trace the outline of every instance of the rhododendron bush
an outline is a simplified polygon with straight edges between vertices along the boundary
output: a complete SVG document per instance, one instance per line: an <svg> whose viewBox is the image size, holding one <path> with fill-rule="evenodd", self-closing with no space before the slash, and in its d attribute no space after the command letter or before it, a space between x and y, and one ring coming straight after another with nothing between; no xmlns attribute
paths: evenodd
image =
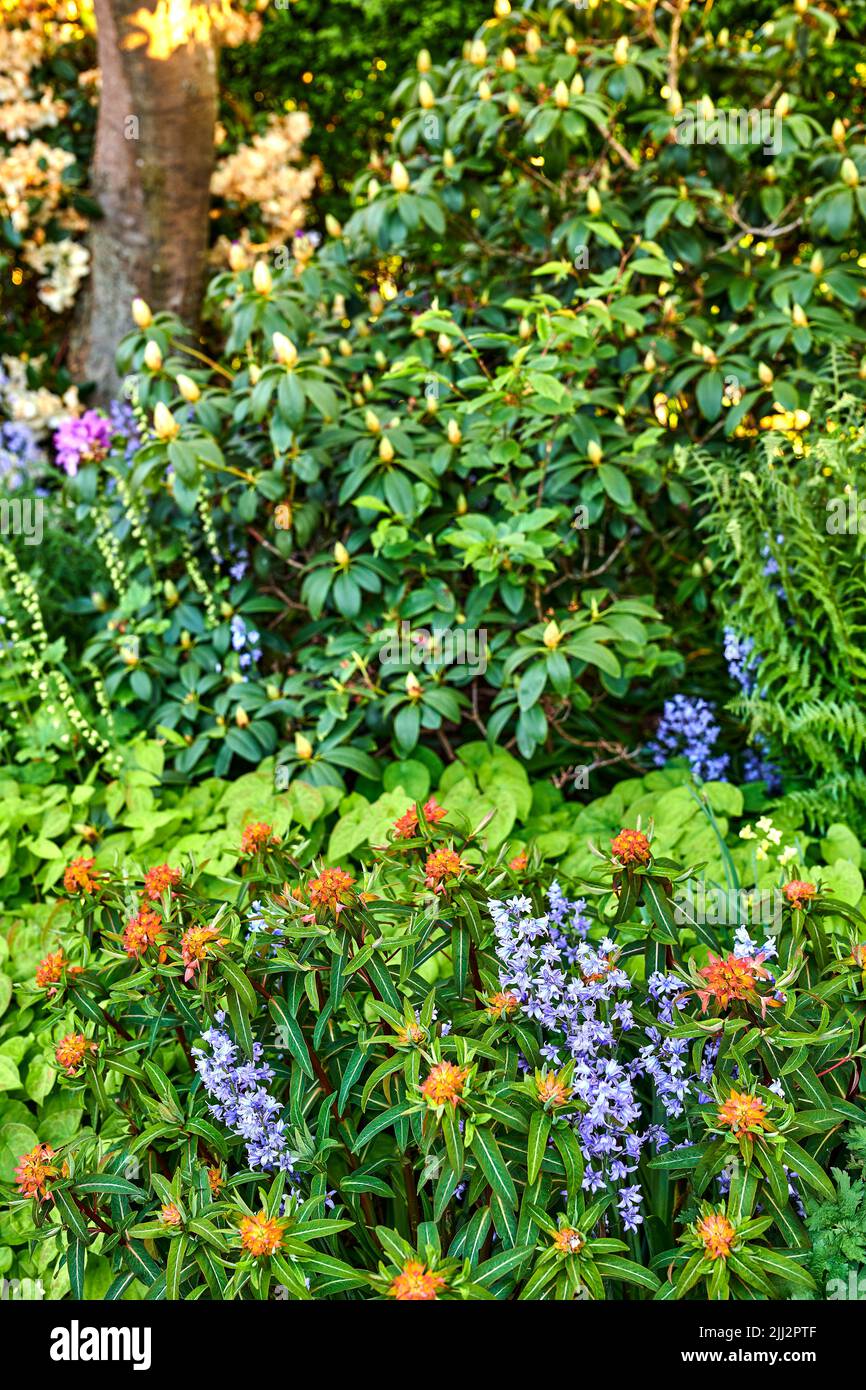
<svg viewBox="0 0 866 1390"><path fill-rule="evenodd" d="M793 869L780 891L783 908L772 930L683 924L678 902L695 869L656 852L651 826L629 825L590 848L595 870L572 885L549 876L536 853L490 852L484 830L431 799L408 805L363 864L299 863L296 845L263 820L244 823L219 900L204 890L203 862L156 863L143 875L116 874L84 854L67 863L61 887L75 920L22 988L36 1029L51 1036L59 1087L82 1105L90 1123L66 1143L40 1139L17 1157L9 1200L21 1236L46 1247L74 1297L82 1295L90 1266L104 1267L107 1298L564 1299L801 1296L816 1291L806 1208L836 1196L828 1172L863 1113L857 1099L866 958L866 920Z"/></svg>

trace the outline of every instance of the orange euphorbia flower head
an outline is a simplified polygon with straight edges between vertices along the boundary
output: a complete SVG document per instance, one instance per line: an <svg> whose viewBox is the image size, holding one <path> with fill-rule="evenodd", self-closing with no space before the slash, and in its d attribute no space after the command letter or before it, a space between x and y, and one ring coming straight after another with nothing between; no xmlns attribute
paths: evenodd
<svg viewBox="0 0 866 1390"><path fill-rule="evenodd" d="M279 1221L270 1217L264 1210L252 1217L246 1216L240 1221L241 1245L256 1257L273 1255L281 1248L283 1241L283 1230Z"/></svg>
<svg viewBox="0 0 866 1390"><path fill-rule="evenodd" d="M446 887L445 880L457 876L468 867L462 860L455 850L448 848L441 848L431 853L427 858L425 865L425 881L427 886L438 892L444 892Z"/></svg>
<svg viewBox="0 0 866 1390"><path fill-rule="evenodd" d="M308 884L308 895L311 906L315 909L321 908L337 916L347 907L343 897L348 893L355 881L353 877L340 868L327 868Z"/></svg>
<svg viewBox="0 0 866 1390"><path fill-rule="evenodd" d="M55 1059L70 1077L74 1076L82 1064L88 1051L97 1051L96 1043L87 1039L82 1033L70 1033L63 1037L55 1049Z"/></svg>
<svg viewBox="0 0 866 1390"><path fill-rule="evenodd" d="M161 898L166 889L172 890L181 880L181 871L171 868L167 863L153 867L145 873L143 895L153 902Z"/></svg>
<svg viewBox="0 0 866 1390"><path fill-rule="evenodd" d="M636 864L645 865L649 863L651 858L651 851L649 839L643 832L631 829L621 829L611 843L612 854L624 865Z"/></svg>
<svg viewBox="0 0 866 1390"><path fill-rule="evenodd" d="M139 958L152 946L159 946L159 958L162 963L165 959L165 948L162 942L164 931L162 919L151 909L142 909L129 920L123 934L123 944L128 956Z"/></svg>
<svg viewBox="0 0 866 1390"><path fill-rule="evenodd" d="M252 822L243 827L241 839L241 853L246 854L254 854L266 848L274 839L272 826L268 824L259 822Z"/></svg>
<svg viewBox="0 0 866 1390"><path fill-rule="evenodd" d="M96 892L101 874L92 872L96 859L79 857L71 861L64 873L63 882L65 891L69 893L90 895Z"/></svg>
<svg viewBox="0 0 866 1390"><path fill-rule="evenodd" d="M439 1290L446 1287L447 1282L444 1276L428 1271L422 1262L415 1260L406 1263L401 1272L392 1282L388 1294L399 1301L429 1301L437 1299Z"/></svg>
<svg viewBox="0 0 866 1390"><path fill-rule="evenodd" d="M718 1114L718 1122L721 1126L729 1128L735 1136L757 1134L773 1127L767 1116L764 1102L755 1095L744 1092L739 1092L732 1088L729 1097L721 1105Z"/></svg>
<svg viewBox="0 0 866 1390"><path fill-rule="evenodd" d="M14 1174L20 1195L27 1197L46 1198L48 1194L47 1189L48 1180L58 1175L58 1168L52 1161L56 1153L48 1144L37 1144L33 1150L20 1156Z"/></svg>
<svg viewBox="0 0 866 1390"><path fill-rule="evenodd" d="M710 1259L726 1259L731 1252L736 1236L736 1230L723 1211L712 1210L697 1223L696 1232L703 1243L706 1255Z"/></svg>
<svg viewBox="0 0 866 1390"><path fill-rule="evenodd" d="M430 1105L436 1107L451 1104L455 1108L462 1096L465 1083L468 1076L468 1068L461 1068L449 1061L440 1061L432 1066L420 1089Z"/></svg>
<svg viewBox="0 0 866 1390"><path fill-rule="evenodd" d="M817 895L817 887L813 883L794 879L785 885L783 891L786 898L793 908L801 911L807 903Z"/></svg>
<svg viewBox="0 0 866 1390"><path fill-rule="evenodd" d="M406 811L394 824L394 839L410 838L416 834L419 824L416 806L412 805ZM435 825L447 815L446 809L438 805L434 797L430 797L424 805L424 816L428 823Z"/></svg>
<svg viewBox="0 0 866 1390"><path fill-rule="evenodd" d="M722 1009L726 1009L733 1001L745 1001L759 1005L763 1016L767 1007L777 1007L779 1002L769 997L757 995L757 985L759 981L770 979L770 972L762 965L763 957L759 955L753 958L730 955L726 958L714 957L710 952L707 965L698 972L707 982L706 988L696 990L705 1013L711 998Z"/></svg>

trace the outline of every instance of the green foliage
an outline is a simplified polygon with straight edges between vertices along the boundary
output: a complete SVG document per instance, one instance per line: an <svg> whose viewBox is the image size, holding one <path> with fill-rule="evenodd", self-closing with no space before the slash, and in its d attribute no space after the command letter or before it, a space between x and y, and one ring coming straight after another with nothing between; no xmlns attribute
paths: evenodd
<svg viewBox="0 0 866 1390"><path fill-rule="evenodd" d="M441 0L434 9L415 11L408 25L405 9L394 0L332 0L325 11L313 0L293 0L282 8L270 3L264 11L262 35L258 43L224 51L221 56L221 80L232 99L225 102L222 118L229 132L242 140L259 112L300 108L308 111L313 129L304 149L323 163L321 206L342 216L351 184L375 147L377 135L392 118L391 88L394 77L414 62L417 49L426 47L438 54L450 51L489 16L488 0Z"/></svg>
<svg viewBox="0 0 866 1390"><path fill-rule="evenodd" d="M705 477L709 508L702 526L715 537L715 551L722 563L717 603L729 626L750 642L750 688L736 701L735 710L772 749L793 789L802 778L798 799L813 821L825 824L841 813L861 825L866 787L861 763L866 731L861 705L865 670L861 639L864 621L863 571L864 538L860 507L864 491L864 415L862 402L850 395L851 384L834 353L809 405L813 417L827 419L823 433L805 445L796 430L771 429L747 470L731 457L712 461L702 454L683 458L684 467Z"/></svg>

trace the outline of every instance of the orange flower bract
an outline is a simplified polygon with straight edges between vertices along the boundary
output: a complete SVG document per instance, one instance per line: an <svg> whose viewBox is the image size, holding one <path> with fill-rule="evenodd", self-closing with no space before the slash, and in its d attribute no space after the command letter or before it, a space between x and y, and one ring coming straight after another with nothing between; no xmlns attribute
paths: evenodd
<svg viewBox="0 0 866 1390"><path fill-rule="evenodd" d="M645 865L649 863L651 858L651 851L649 839L643 832L631 829L621 829L611 843L612 854L624 865L636 864Z"/></svg>
<svg viewBox="0 0 866 1390"><path fill-rule="evenodd" d="M706 1255L710 1259L726 1259L730 1253L736 1238L735 1228L722 1211L711 1211L697 1223L696 1232L703 1243Z"/></svg>
<svg viewBox="0 0 866 1390"><path fill-rule="evenodd" d="M422 1262L415 1260L407 1263L391 1283L389 1295L399 1301L431 1301L437 1299L439 1291L446 1287L447 1281L443 1276L428 1270Z"/></svg>
<svg viewBox="0 0 866 1390"><path fill-rule="evenodd" d="M256 1257L260 1257L273 1255L281 1248L283 1241L283 1231L280 1222L269 1216L263 1211L251 1217L247 1216L243 1217L240 1223L241 1243L243 1247Z"/></svg>
<svg viewBox="0 0 866 1390"><path fill-rule="evenodd" d="M241 838L241 852L245 854L254 854L266 848L274 839L272 826L268 824L259 822L251 822L243 828Z"/></svg>
<svg viewBox="0 0 866 1390"><path fill-rule="evenodd" d="M155 912L149 909L144 909L134 915L127 924L123 934L123 945L129 957L141 958L149 947L160 946L160 961L165 959L165 949L162 943L164 928L162 920Z"/></svg>
<svg viewBox="0 0 866 1390"><path fill-rule="evenodd" d="M79 858L73 859L64 872L63 883L66 892L75 894L82 893L86 895L93 894L98 886L100 875L93 872L94 858Z"/></svg>
<svg viewBox="0 0 866 1390"><path fill-rule="evenodd" d="M344 896L351 888L355 881L351 875L339 868L325 868L319 876L308 884L308 895L311 906L315 909L322 908L337 915L345 908Z"/></svg>
<svg viewBox="0 0 866 1390"><path fill-rule="evenodd" d="M723 1102L719 1109L718 1116L719 1125L730 1128L734 1135L756 1134L771 1128L771 1124L767 1116L764 1102L755 1095L737 1091L732 1088L728 1099Z"/></svg>
<svg viewBox="0 0 866 1390"><path fill-rule="evenodd" d="M441 1106L446 1104L457 1105L463 1094L464 1087L468 1074L468 1068L461 1068L448 1061L442 1061L433 1065L420 1089L422 1094L432 1106Z"/></svg>
<svg viewBox="0 0 866 1390"><path fill-rule="evenodd" d="M181 880L180 870L172 869L167 863L150 868L145 874L143 893L150 901L159 901L166 889L172 890Z"/></svg>
<svg viewBox="0 0 866 1390"><path fill-rule="evenodd" d="M20 1156L14 1174L19 1194L25 1197L45 1198L47 1194L47 1186L48 1180L58 1175L58 1168L52 1161L56 1153L48 1144L37 1144L33 1150Z"/></svg>
<svg viewBox="0 0 866 1390"><path fill-rule="evenodd" d="M417 809L413 804L394 824L394 839L410 838L416 834L419 824ZM424 816L428 823L435 825L447 815L447 811L436 802L435 797L431 797L423 806Z"/></svg>
<svg viewBox="0 0 866 1390"><path fill-rule="evenodd" d="M63 1037L55 1049L55 1057L57 1062L70 1077L74 1075L81 1066L88 1051L96 1051L96 1044L79 1033L70 1033Z"/></svg>
<svg viewBox="0 0 866 1390"><path fill-rule="evenodd" d="M806 881L794 880L785 885L783 891L788 901L795 910L802 910L807 903L817 895L817 888L815 884Z"/></svg>
<svg viewBox="0 0 866 1390"><path fill-rule="evenodd" d="M431 853L427 858L425 865L425 884L438 892L444 891L446 879L456 877L467 867L455 850L448 848L441 848Z"/></svg>

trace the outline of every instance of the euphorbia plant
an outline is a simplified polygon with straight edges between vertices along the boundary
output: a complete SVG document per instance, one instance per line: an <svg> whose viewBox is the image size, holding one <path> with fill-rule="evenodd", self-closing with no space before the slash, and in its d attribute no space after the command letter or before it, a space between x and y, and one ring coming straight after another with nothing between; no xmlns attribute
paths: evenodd
<svg viewBox="0 0 866 1390"><path fill-rule="evenodd" d="M653 856L649 834L627 826L611 842L605 881L585 885L587 898L575 898L485 850L484 830L431 801L405 806L365 870L325 862L304 870L270 824L250 820L239 839L233 896L208 899L195 864L155 866L139 884L79 861L65 876L80 922L44 961L27 993L55 1034L60 1082L83 1095L92 1127L58 1150L41 1144L18 1163L16 1200L32 1206L36 1238L60 1242L77 1293L92 1251L112 1261L114 1298L137 1282L153 1297L473 1299L684 1296L706 1275L712 1296L779 1293L807 1281L801 1265L809 1241L797 1211L801 1186L826 1195L825 1166L843 1124L863 1117L855 1099L863 998L841 938L830 937L834 970L822 971L790 903L778 942L708 940L674 923L671 893L688 869ZM776 948L787 966L771 979Z"/></svg>

